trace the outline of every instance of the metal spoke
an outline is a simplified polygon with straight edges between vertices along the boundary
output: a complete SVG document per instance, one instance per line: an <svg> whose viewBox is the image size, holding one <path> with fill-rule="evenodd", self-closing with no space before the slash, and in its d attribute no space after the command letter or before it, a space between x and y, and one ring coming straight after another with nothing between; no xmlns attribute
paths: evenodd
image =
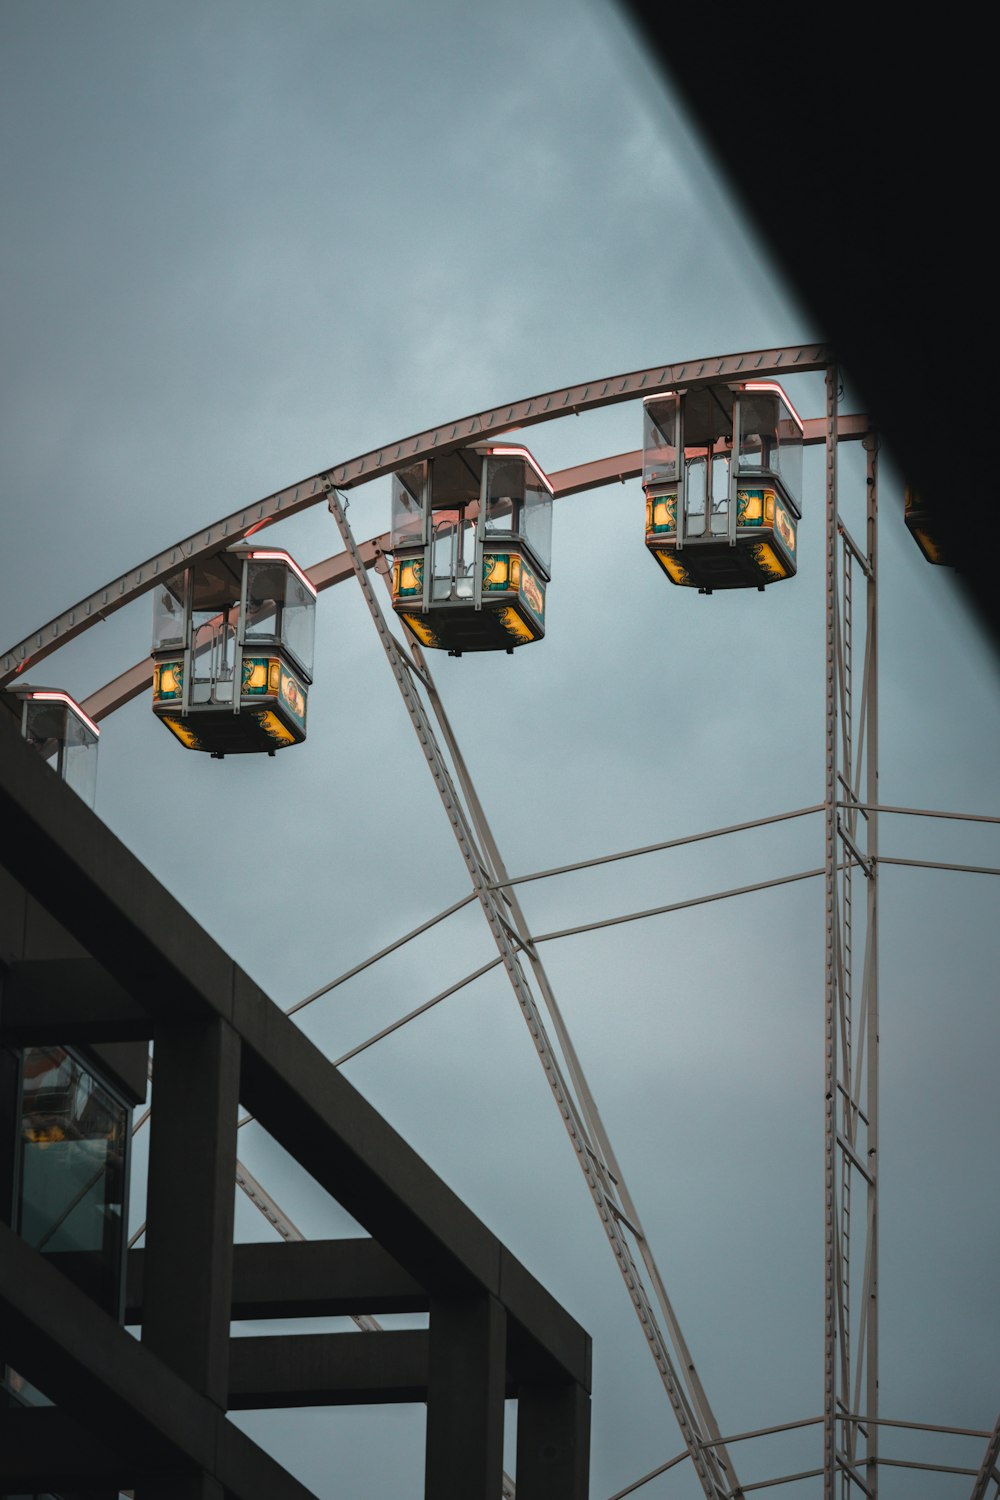
<svg viewBox="0 0 1000 1500"><path fill-rule="evenodd" d="M329 480L329 505L347 551L351 554L358 583L440 796L478 898L576 1154L699 1479L707 1500L726 1500L741 1493L723 1456L705 1443L719 1431L697 1380L691 1381L681 1352L675 1357L657 1319L622 1224L622 1214L608 1172L608 1142L602 1141L595 1110L585 1115L586 1103L570 1086L550 1040L542 1014L521 963L519 947L513 939L507 917L500 912L497 884L504 876L491 863L496 848L472 788L472 804L479 816L471 818L460 800L430 720L406 662L384 618L356 545L332 476ZM580 1090L586 1087L564 1028L555 1023ZM431 678L416 644L411 648L425 684L435 696ZM459 757L456 771L469 794L472 781ZM519 916L512 896L508 896L516 928ZM443 734L448 724L441 708L438 721ZM604 1162L594 1144L604 1144ZM559 1013L550 1007L554 1020Z"/></svg>

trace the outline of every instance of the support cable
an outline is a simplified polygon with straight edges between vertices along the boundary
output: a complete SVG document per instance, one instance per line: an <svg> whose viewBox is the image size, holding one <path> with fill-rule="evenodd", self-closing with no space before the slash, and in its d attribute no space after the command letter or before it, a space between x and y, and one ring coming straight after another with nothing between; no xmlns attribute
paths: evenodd
<svg viewBox="0 0 1000 1500"><path fill-rule="evenodd" d="M333 1065L338 1068L368 1048L419 1016L498 966L503 960L498 956L455 983L441 991L430 999L337 1058Z"/></svg>
<svg viewBox="0 0 1000 1500"><path fill-rule="evenodd" d="M731 834L754 829L822 812L825 804L819 803L811 806L722 827L571 863L506 879L498 884L508 890L517 885L596 867L601 865L680 847Z"/></svg>
<svg viewBox="0 0 1000 1500"><path fill-rule="evenodd" d="M293 1015L390 954L469 904L474 898L474 892L469 894L422 923L369 957L355 965L331 981L295 1003L283 1013L287 1016Z"/></svg>
<svg viewBox="0 0 1000 1500"><path fill-rule="evenodd" d="M881 813L946 819L993 824L1000 824L1000 816L965 813L897 806L881 805L869 802L863 803L855 803L859 811L867 813ZM850 805L841 801L839 806L844 807Z"/></svg>
<svg viewBox="0 0 1000 1500"><path fill-rule="evenodd" d="M884 856L877 856L872 863L879 865L890 865L943 870L996 876L1000 874L1000 867L988 867L955 863L922 860Z"/></svg>
<svg viewBox="0 0 1000 1500"><path fill-rule="evenodd" d="M535 935L533 941L537 944L670 913L700 905L756 892L824 875L823 866L705 895L609 918L596 919L591 922Z"/></svg>

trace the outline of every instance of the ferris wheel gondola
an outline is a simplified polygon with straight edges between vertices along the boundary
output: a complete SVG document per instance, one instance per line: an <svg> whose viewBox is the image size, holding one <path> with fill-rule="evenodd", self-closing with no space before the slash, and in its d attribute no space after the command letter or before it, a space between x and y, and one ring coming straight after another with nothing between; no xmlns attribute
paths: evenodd
<svg viewBox="0 0 1000 1500"><path fill-rule="evenodd" d="M803 424L780 386L770 381L698 386L647 398L644 403L643 483L646 499L646 546L672 582L709 594L715 589L763 587L793 576L797 570L797 530L801 501Z"/></svg>
<svg viewBox="0 0 1000 1500"><path fill-rule="evenodd" d="M186 748L208 752L217 758L236 753L273 752L305 740L307 699L312 672L316 588L286 552L260 549L243 541L178 573L159 586L155 595L153 645L153 712Z"/></svg>
<svg viewBox="0 0 1000 1500"><path fill-rule="evenodd" d="M68 693L60 689L37 686L25 682L7 689L0 697L18 719L22 738L32 745L56 774L70 786L88 806L93 807L96 793L97 758L100 733L98 725Z"/></svg>
<svg viewBox="0 0 1000 1500"><path fill-rule="evenodd" d="M392 582L392 607L424 647L444 649L456 657L467 651L507 651L541 639L545 631L545 593L550 574L552 484L525 447L480 443L410 465L393 474L391 548L395 555Z"/></svg>

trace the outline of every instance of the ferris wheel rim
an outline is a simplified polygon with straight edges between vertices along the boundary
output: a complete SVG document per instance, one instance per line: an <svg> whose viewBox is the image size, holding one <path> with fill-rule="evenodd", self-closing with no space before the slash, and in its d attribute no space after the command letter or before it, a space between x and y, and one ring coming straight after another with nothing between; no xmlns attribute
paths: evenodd
<svg viewBox="0 0 1000 1500"><path fill-rule="evenodd" d="M834 361L832 350L825 342L695 358L560 387L509 403L505 402L385 444L280 489L225 516L159 552L81 599L0 654L0 690L30 665L45 657L148 590L164 578L234 544L268 525L324 501L331 484L345 490L389 474L401 464L518 429L685 386L822 371Z"/></svg>

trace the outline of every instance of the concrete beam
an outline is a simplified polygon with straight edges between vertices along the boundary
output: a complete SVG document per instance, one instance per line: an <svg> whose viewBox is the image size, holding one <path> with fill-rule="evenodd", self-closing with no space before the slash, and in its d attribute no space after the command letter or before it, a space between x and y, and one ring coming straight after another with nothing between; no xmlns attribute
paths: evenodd
<svg viewBox="0 0 1000 1500"><path fill-rule="evenodd" d="M0 1029L4 1040L18 1046L147 1040L153 1034L150 1014L134 1002L124 989L92 958L59 959L30 959L11 963L5 975Z"/></svg>
<svg viewBox="0 0 1000 1500"><path fill-rule="evenodd" d="M232 1319L244 1320L426 1311L429 1305L427 1293L375 1240L363 1238L266 1243L243 1243L233 1246ZM133 1248L128 1257L125 1322L135 1325L143 1321L145 1250Z"/></svg>
<svg viewBox="0 0 1000 1500"><path fill-rule="evenodd" d="M227 1419L217 1405L201 1395L123 1329L9 1228L0 1224L0 1346L8 1363L49 1396L68 1417L86 1428L96 1442L120 1452L137 1481L145 1475L209 1476L234 1500L316 1500L315 1496Z"/></svg>
<svg viewBox="0 0 1000 1500"><path fill-rule="evenodd" d="M147 1010L159 1028L219 1019L232 1026L242 1043L240 1100L275 1139L429 1292L449 1297L492 1295L568 1378L589 1386L587 1335L306 1037L251 980L73 792L63 784L0 716L0 823L6 834L0 858L28 891Z"/></svg>
<svg viewBox="0 0 1000 1500"><path fill-rule="evenodd" d="M245 1337L232 1339L229 1403L231 1410L421 1402L427 1399L428 1367L428 1334L426 1330L390 1330L377 1333L299 1334L289 1336Z"/></svg>
<svg viewBox="0 0 1000 1500"><path fill-rule="evenodd" d="M137 1454L128 1459L107 1443L102 1443L85 1427L56 1407L0 1407L0 1482L6 1491L35 1492L79 1488L92 1492L95 1488L119 1490L130 1486L136 1477Z"/></svg>

